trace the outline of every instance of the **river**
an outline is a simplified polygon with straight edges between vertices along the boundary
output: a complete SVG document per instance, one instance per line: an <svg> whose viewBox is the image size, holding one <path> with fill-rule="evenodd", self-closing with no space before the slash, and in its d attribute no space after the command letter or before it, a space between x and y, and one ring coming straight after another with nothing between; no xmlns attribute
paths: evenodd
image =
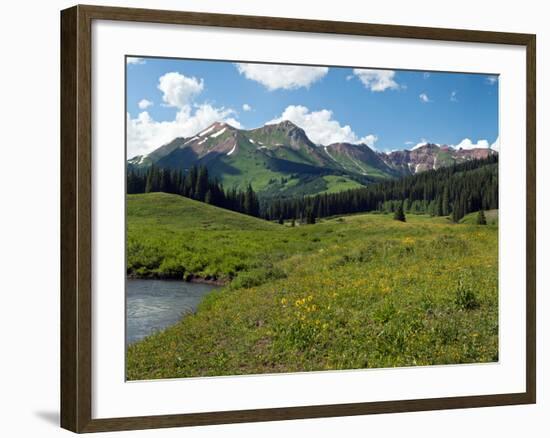
<svg viewBox="0 0 550 438"><path fill-rule="evenodd" d="M163 329L177 322L185 315L194 312L204 296L217 287L209 284L194 283L172 280L153 280L127 279L126 288L126 343L130 344L142 339L155 331Z"/></svg>

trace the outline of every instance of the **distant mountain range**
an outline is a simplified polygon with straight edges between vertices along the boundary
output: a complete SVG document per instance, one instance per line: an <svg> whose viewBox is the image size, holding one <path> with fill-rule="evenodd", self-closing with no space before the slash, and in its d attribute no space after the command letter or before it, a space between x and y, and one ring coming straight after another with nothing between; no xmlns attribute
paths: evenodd
<svg viewBox="0 0 550 438"><path fill-rule="evenodd" d="M338 191L361 186L381 179L396 178L471 160L485 158L498 152L490 149L455 149L449 146L440 146L428 143L410 150L400 150L387 153L375 151L365 144L336 143L328 145L316 145L307 136L304 130L289 121L283 121L277 124L270 124L253 130L241 130L224 123L217 122L192 137L187 138L179 137L146 155L135 156L127 161L128 168L136 170L155 165L160 167L185 170L194 165L206 165L211 175L217 177L225 186L242 188L250 183L256 191L264 195L296 195Z"/></svg>

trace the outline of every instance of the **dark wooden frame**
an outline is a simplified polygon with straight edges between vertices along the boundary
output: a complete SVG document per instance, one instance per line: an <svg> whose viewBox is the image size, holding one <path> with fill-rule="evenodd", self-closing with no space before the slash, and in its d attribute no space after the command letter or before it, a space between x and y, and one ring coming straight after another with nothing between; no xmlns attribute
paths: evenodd
<svg viewBox="0 0 550 438"><path fill-rule="evenodd" d="M536 249L535 245L536 227L536 119L536 35L479 31L265 17L89 6L80 5L61 11L61 426L75 432L90 432L280 420L478 407L536 403ZM526 391L522 393L328 405L171 415L92 419L92 397L91 232L91 185L92 171L91 138L91 24L93 20L111 20L306 32L517 45L526 47L527 159L527 236L526 253L527 257L526 382Z"/></svg>

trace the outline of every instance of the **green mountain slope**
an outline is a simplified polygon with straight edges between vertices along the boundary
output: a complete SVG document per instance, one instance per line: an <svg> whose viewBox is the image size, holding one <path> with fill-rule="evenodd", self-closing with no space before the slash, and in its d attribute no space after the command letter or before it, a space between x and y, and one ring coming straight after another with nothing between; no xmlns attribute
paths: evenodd
<svg viewBox="0 0 550 438"><path fill-rule="evenodd" d="M193 165L207 165L210 175L219 179L225 186L243 189L250 183L255 190L266 196L274 196L295 194L295 190L299 186L299 194L312 194L332 190L337 186L335 178L343 179L347 183L344 187L356 187L368 181L365 176L351 173L335 162L310 141L303 130L288 121L275 125L269 125L250 131L238 130L226 124L218 123L188 139L180 139L177 147L172 143L163 147L146 157L137 157L129 162L134 166L143 163L144 167L153 164L163 168L186 169Z"/></svg>
<svg viewBox="0 0 550 438"><path fill-rule="evenodd" d="M368 176L381 179L400 176L400 172L393 168L387 163L375 152L366 145L362 144L358 145L346 143L336 143L320 148L323 152L340 166L346 172Z"/></svg>

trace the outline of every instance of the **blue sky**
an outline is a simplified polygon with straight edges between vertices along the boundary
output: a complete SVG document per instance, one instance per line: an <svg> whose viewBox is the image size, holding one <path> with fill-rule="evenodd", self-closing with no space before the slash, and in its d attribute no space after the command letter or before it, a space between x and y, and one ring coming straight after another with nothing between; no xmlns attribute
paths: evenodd
<svg viewBox="0 0 550 438"><path fill-rule="evenodd" d="M288 119L302 127L314 142L326 144L338 141L367 144L381 151L410 148L426 141L463 147L498 147L498 77L474 74L389 70L374 70L366 68L289 66L262 64L240 64L224 61L179 60L154 58L127 58L127 83L128 157L149 152L178 136L191 136L220 119L240 128L251 129L273 121Z"/></svg>

